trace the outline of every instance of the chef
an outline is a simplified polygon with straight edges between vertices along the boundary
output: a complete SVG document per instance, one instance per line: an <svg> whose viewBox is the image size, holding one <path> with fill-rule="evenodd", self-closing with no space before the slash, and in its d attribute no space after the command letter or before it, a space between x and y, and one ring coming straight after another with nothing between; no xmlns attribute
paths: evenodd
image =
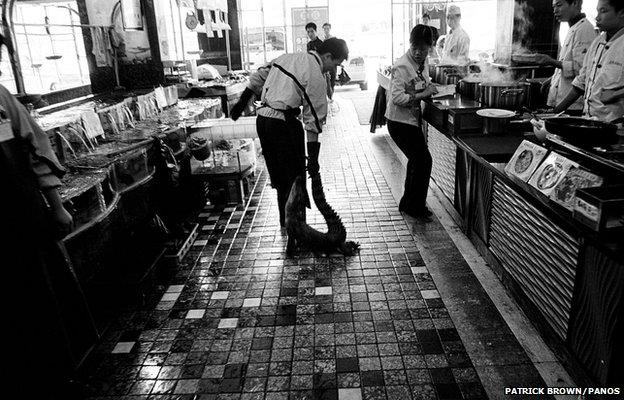
<svg viewBox="0 0 624 400"><path fill-rule="evenodd" d="M555 112L560 112L569 108L579 97L583 96L583 111L586 117L593 118L606 122L610 122L624 116L624 94L622 90L624 86L624 3L620 0L599 0L597 7L598 13L596 19L597 27L603 32L592 43L585 57L583 67L578 76L572 81L572 87L565 98L555 107Z"/></svg>
<svg viewBox="0 0 624 400"><path fill-rule="evenodd" d="M550 80L550 86L547 103L548 107L554 107L564 99L572 87L572 81L579 73L583 65L584 58L591 44L597 35L594 27L582 12L582 0L553 0L553 7L554 17L561 22L568 22L570 28L567 34L557 60L545 54L538 54L535 61L539 64L555 67L555 71ZM579 99L568 108L572 110L583 111L583 99Z"/></svg>
<svg viewBox="0 0 624 400"><path fill-rule="evenodd" d="M448 6L447 15L447 24L449 28L449 33L446 35L442 52L442 63L463 64L468 63L469 59L470 38L466 32L461 26L461 11L459 7L455 5Z"/></svg>

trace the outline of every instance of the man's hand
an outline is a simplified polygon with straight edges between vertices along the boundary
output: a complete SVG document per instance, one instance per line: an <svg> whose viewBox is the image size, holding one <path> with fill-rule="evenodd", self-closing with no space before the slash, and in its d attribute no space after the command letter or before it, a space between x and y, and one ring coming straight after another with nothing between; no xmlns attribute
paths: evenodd
<svg viewBox="0 0 624 400"><path fill-rule="evenodd" d="M242 114L253 95L253 91L248 88L245 88L238 102L231 108L230 112L230 116L232 120L236 121Z"/></svg>
<svg viewBox="0 0 624 400"><path fill-rule="evenodd" d="M535 54L534 58L535 62L536 63L542 65L552 65L550 66L556 65L557 61L555 59L548 55L544 54Z"/></svg>
<svg viewBox="0 0 624 400"><path fill-rule="evenodd" d="M421 94L425 98L429 97L438 93L438 91L435 85L433 84L429 84L424 90Z"/></svg>
<svg viewBox="0 0 624 400"><path fill-rule="evenodd" d="M314 142L307 142L308 154L307 169L310 176L318 174L320 167L318 161L319 154L320 150L320 142L316 141Z"/></svg>

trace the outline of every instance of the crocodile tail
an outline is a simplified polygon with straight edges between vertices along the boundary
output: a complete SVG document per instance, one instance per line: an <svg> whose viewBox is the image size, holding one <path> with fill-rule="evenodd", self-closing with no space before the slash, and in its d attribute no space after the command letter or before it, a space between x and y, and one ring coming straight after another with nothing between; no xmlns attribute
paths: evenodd
<svg viewBox="0 0 624 400"><path fill-rule="evenodd" d="M331 237L331 240L340 243L345 241L346 237L346 230L339 216L336 212L327 202L325 196L320 174L316 173L311 176L311 180L312 196L315 204L325 220L328 228L327 234Z"/></svg>

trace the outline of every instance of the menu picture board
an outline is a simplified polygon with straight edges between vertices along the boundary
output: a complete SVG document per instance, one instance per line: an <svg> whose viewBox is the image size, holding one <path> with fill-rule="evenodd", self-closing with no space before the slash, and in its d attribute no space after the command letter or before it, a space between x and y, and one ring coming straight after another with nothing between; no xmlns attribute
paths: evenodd
<svg viewBox="0 0 624 400"><path fill-rule="evenodd" d="M546 196L550 196L557 186L572 167L578 167L578 164L552 151L545 160L535 171L529 180L529 184L540 191Z"/></svg>
<svg viewBox="0 0 624 400"><path fill-rule="evenodd" d="M555 187L550 196L555 202L572 211L576 201L576 190L579 189L591 187L601 186L603 182L603 178L590 172L589 172L577 167L571 167L567 173Z"/></svg>
<svg viewBox="0 0 624 400"><path fill-rule="evenodd" d="M538 167L548 152L546 148L540 146L529 141L524 140L518 147L511 159L506 166L505 170L507 174L514 176L523 181L527 182L531 176Z"/></svg>

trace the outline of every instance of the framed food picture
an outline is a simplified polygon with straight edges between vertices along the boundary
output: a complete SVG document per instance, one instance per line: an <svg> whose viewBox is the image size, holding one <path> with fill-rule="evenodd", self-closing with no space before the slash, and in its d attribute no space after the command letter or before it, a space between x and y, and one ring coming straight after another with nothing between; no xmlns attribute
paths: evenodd
<svg viewBox="0 0 624 400"><path fill-rule="evenodd" d="M507 174L514 176L523 181L527 182L533 173L538 167L549 151L545 148L540 146L529 141L524 140L518 147L511 159L506 165L505 170Z"/></svg>
<svg viewBox="0 0 624 400"><path fill-rule="evenodd" d="M603 182L603 178L579 167L572 166L567 173L555 187L550 196L555 202L572 211L575 205L576 191L578 189L601 186Z"/></svg>
<svg viewBox="0 0 624 400"><path fill-rule="evenodd" d="M556 187L572 167L578 167L578 164L556 153L551 152L541 165L537 168L529 180L529 184L540 191L546 196L550 196Z"/></svg>

